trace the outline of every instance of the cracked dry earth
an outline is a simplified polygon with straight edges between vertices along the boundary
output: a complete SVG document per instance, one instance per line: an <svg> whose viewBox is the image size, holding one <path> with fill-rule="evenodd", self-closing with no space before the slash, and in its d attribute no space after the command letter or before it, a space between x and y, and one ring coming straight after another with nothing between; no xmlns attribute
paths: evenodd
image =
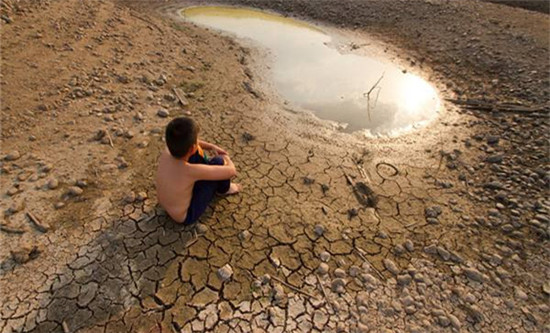
<svg viewBox="0 0 550 333"><path fill-rule="evenodd" d="M333 126L306 115L281 109L260 87L262 79L254 74L253 51L213 32L104 1L3 1L2 6L2 207L4 214L0 234L1 332L424 332L549 332L548 174L546 148L532 143L533 152L522 157L507 155L517 137L528 132L538 141L547 140L547 118L531 118L518 115L497 119L462 112L448 104L443 117L423 130L394 139L369 140L336 132ZM235 161L244 190L239 196L220 198L195 227L178 226L156 204L152 183L157 157L163 146L162 131L169 117L190 113L202 125L201 137L227 148ZM181 107L172 87L184 89L189 106ZM501 124L514 121L519 131L505 132Z"/></svg>

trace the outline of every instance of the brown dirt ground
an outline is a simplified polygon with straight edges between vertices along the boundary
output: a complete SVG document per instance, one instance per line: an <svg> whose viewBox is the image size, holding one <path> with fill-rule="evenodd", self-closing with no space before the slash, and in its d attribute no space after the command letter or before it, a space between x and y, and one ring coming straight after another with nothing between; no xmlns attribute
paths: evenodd
<svg viewBox="0 0 550 333"><path fill-rule="evenodd" d="M369 139L337 132L334 127L311 116L286 111L268 88L256 51L219 34L175 19L173 9L195 1L2 1L1 107L2 145L1 179L3 219L0 234L1 332L59 332L64 324L82 332L147 332L158 325L158 330L269 331L335 331L343 326L344 331L450 331L548 331L547 277L550 273L548 245L548 110L526 114L462 110L447 102L441 118L420 131L397 138ZM436 82L443 96L495 100L534 105L548 103L548 15L478 1L283 1L227 0L219 2L264 8L346 30L354 38L376 38L390 54ZM235 160L245 191L239 196L219 199L197 227L176 226L157 205L152 181L167 119L156 115L161 107L172 117L189 113L201 123L203 138L227 148ZM340 303L341 310L312 300L285 286L282 301L276 297L279 285L272 281L255 290L253 283L267 273L310 293L322 295L314 276L324 250L331 254L329 275L320 280L330 297ZM331 291L336 267L351 271L356 266L381 279L376 288L369 288L369 277L349 278L344 295ZM345 174L368 183L379 199L375 208L363 207L346 181ZM413 316L393 304L404 297L404 288L416 299ZM171 91L174 86L189 92L189 107L181 108ZM215 271L229 263L235 273L229 281L221 281ZM369 291L368 314L361 317L358 298ZM28 212L50 227L45 233L28 220ZM304 303L304 314L294 319L295 301ZM395 285L409 275L415 277L409 288ZM247 81L259 92L259 99L244 88ZM37 258L28 260L33 245L41 252ZM317 224L325 227L322 237L313 232ZM417 268L431 284L412 273ZM415 245L412 251L402 249L408 241ZM75 186L83 193L70 195ZM387 260L398 266L396 274Z"/></svg>

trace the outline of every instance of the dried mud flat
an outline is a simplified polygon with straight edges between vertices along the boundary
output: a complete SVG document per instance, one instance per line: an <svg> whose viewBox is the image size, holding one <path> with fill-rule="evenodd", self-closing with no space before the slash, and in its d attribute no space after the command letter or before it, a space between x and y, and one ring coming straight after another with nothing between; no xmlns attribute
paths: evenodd
<svg viewBox="0 0 550 333"><path fill-rule="evenodd" d="M0 230L0 332L241 332L258 331L281 332L549 332L549 259L548 76L548 15L493 4L470 1L221 1L229 4L259 7L373 35L420 71L430 73L446 98L486 98L490 106L477 102L475 110L462 110L448 102L441 118L423 130L394 139L367 139L336 132L333 126L283 109L262 86L261 65L253 59L255 52L213 32L173 19L172 10L194 2L70 1L2 1L2 106L2 222ZM152 180L167 118L188 113L200 121L203 137L226 147L234 157L245 191L239 196L220 199L195 227L175 225L156 204ZM184 89L189 106L182 107L172 88ZM494 101L520 103L524 106L496 105Z"/></svg>

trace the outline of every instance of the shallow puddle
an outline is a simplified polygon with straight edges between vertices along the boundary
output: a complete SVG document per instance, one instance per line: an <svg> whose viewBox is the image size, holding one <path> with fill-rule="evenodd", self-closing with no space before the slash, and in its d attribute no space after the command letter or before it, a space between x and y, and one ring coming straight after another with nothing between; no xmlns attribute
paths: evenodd
<svg viewBox="0 0 550 333"><path fill-rule="evenodd" d="M393 64L378 59L352 54L343 54L329 45L332 38L320 29L307 23L256 10L220 7L193 7L182 10L183 17L191 22L233 34L240 38L250 39L268 49L272 58L271 75L276 88L284 99L297 106L311 111L320 118L347 124L346 132L364 130L373 135L395 134L426 123L437 116L439 105L437 93L431 85L416 75L405 73Z"/></svg>

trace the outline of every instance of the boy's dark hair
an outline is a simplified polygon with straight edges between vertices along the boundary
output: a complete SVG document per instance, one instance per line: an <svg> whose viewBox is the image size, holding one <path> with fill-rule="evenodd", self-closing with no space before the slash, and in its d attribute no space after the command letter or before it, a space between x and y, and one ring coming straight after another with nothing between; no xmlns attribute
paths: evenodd
<svg viewBox="0 0 550 333"><path fill-rule="evenodd" d="M199 131L199 126L193 119L185 117L179 117L170 121L166 128L165 137L167 146L172 156L176 158L181 158L187 154L191 148L193 144L195 144L197 140Z"/></svg>

